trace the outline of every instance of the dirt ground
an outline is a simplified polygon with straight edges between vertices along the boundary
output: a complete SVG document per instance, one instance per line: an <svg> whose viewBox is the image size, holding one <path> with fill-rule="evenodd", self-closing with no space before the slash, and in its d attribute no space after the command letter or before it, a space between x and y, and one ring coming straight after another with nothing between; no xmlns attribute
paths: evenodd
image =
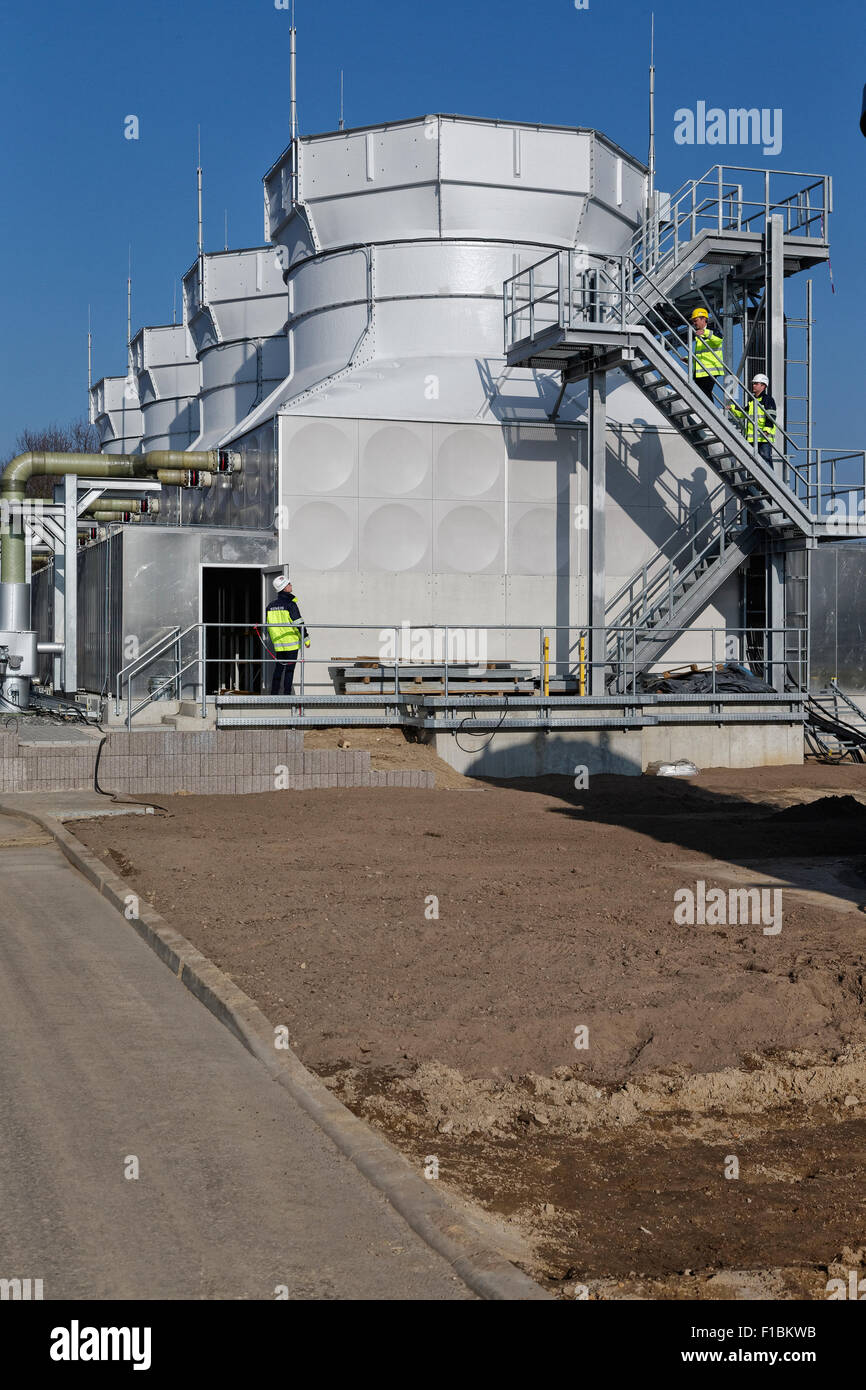
<svg viewBox="0 0 866 1390"><path fill-rule="evenodd" d="M467 780L437 755L433 745L408 741L402 729L381 728L376 730L353 728L325 728L304 730L304 747L309 751L342 747L365 750L371 752L371 767L375 770L386 771L409 770L432 771L435 775L436 789L480 787L479 783Z"/></svg>
<svg viewBox="0 0 866 1390"><path fill-rule="evenodd" d="M347 789L228 798L166 797L167 816L77 822L72 829L257 1001L274 1023L287 1023L295 1050L346 1101L422 1166L435 1159L440 1180L482 1204L522 1239L525 1268L565 1297L701 1299L824 1297L827 1278L866 1263L866 1198L862 1176L866 1120L866 915L866 766L707 771L694 779L595 777L585 791L563 778L493 784L455 781L432 792ZM768 934L757 924L678 925L675 894L700 882L712 887L780 886L781 932Z"/></svg>

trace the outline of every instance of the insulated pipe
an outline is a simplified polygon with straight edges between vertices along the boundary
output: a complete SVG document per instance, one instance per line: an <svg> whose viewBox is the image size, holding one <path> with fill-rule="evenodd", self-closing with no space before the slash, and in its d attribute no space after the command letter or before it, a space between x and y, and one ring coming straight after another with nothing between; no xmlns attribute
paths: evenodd
<svg viewBox="0 0 866 1390"><path fill-rule="evenodd" d="M100 510L94 510L88 514L95 521L104 524L114 523L119 524L139 519L138 515L131 512L124 513Z"/></svg>
<svg viewBox="0 0 866 1390"><path fill-rule="evenodd" d="M126 501L122 499L112 499L100 498L92 503L89 507L85 509L84 516L94 515L98 510L105 513L118 512L129 512L140 513L141 507L141 501L133 499Z"/></svg>
<svg viewBox="0 0 866 1390"><path fill-rule="evenodd" d="M84 518L95 516L99 513L128 512L138 515L158 515L160 508L159 499L147 497L143 502L139 499L124 500L120 499L100 498L92 503L82 514Z"/></svg>
<svg viewBox="0 0 866 1390"><path fill-rule="evenodd" d="M69 474L99 478L127 478L142 477L173 469L188 469L193 466L219 470L219 451L186 452L180 451L155 451L141 455L70 454L63 453L31 452L20 455L11 461L0 476L0 501L23 503L27 481L34 476L63 476ZM10 517L9 525L5 528L0 547L0 583L24 583L26 578L26 559L24 535L20 517ZM164 476L160 481L177 483L181 478Z"/></svg>
<svg viewBox="0 0 866 1390"><path fill-rule="evenodd" d="M181 470L160 468L156 474L158 481L164 484L173 485L185 488L209 487L213 484L214 476L211 472L198 472L197 480L193 480L193 471L188 469Z"/></svg>

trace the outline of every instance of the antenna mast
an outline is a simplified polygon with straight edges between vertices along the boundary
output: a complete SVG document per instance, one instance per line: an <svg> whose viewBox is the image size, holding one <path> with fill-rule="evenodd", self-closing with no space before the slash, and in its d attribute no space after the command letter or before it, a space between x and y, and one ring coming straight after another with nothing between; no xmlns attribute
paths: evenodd
<svg viewBox="0 0 866 1390"><path fill-rule="evenodd" d="M345 127L344 118L344 73L341 68L340 77L340 109L339 130L343 131Z"/></svg>
<svg viewBox="0 0 866 1390"><path fill-rule="evenodd" d="M298 132L297 113L297 69L296 65L297 55L294 0L292 0L291 24L290 33L290 137L292 149L292 205L297 201L298 181L298 164L297 141Z"/></svg>
<svg viewBox="0 0 866 1390"><path fill-rule="evenodd" d="M128 260L127 297L127 319L128 375L131 379L132 373L131 330L131 244L129 245Z"/></svg>
<svg viewBox="0 0 866 1390"><path fill-rule="evenodd" d="M649 168L648 187L649 200L651 205L655 189L655 78L654 55L654 12L651 17L651 48L649 78L649 153L648 164Z"/></svg>
<svg viewBox="0 0 866 1390"><path fill-rule="evenodd" d="M204 242L202 234L202 126L199 126L199 163L196 168L196 184L199 195L199 232L196 239L196 248L199 255L199 298L204 300Z"/></svg>
<svg viewBox="0 0 866 1390"><path fill-rule="evenodd" d="M88 330L87 339L88 361L88 418L90 423L93 423L91 391L92 393L92 342L91 319L91 306L88 304Z"/></svg>

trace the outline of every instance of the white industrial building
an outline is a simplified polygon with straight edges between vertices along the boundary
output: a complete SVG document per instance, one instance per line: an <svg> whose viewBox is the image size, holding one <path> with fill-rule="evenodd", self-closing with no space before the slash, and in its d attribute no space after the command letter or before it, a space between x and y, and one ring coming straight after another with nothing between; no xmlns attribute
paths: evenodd
<svg viewBox="0 0 866 1390"><path fill-rule="evenodd" d="M765 629L761 665L775 700L754 750L755 760L788 760L802 749L802 692L808 640L807 555L824 537L829 493L809 424L795 440L785 281L826 260L829 179L717 169L670 197L650 189L646 167L597 131L438 115L296 139L264 176L266 246L199 256L183 279L183 324L142 328L132 341L128 376L103 379L92 388L91 408L106 454L217 450L240 464L204 488L162 488L158 514L111 525L80 554L77 689L113 693L128 639L152 658L121 674L122 700L168 694L200 705L223 690L260 693L252 675L264 656L256 635L277 567L289 573L315 640L304 669L305 708L286 707L299 724L349 715L312 701L334 699L334 663L381 654L387 627L483 629L488 660L532 669L536 703L521 725L512 702L496 746L533 747L533 771L560 764L563 754L544 759L531 720L571 741L576 723L600 745L653 721L628 707L638 670L748 658L748 630ZM723 412L708 416L671 353L691 336L676 325L704 301L724 338L729 401L758 361L781 381L779 463L764 467ZM427 712L447 757L448 735L465 717L466 705ZM51 576L46 570L35 585L40 630L51 625ZM209 658L206 670L163 642L175 629ZM551 714L545 677L554 693L575 697ZM201 632L202 623L238 627L227 636ZM83 635L104 628L98 644Z"/></svg>

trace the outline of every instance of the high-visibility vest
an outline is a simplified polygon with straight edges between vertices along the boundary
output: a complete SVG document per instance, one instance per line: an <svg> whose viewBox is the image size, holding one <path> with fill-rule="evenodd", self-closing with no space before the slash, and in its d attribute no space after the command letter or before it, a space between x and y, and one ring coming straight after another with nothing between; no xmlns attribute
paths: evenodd
<svg viewBox="0 0 866 1390"><path fill-rule="evenodd" d="M708 330L702 337L694 335L694 374L696 378L724 375L725 369L720 350L723 346L723 338L713 335Z"/></svg>
<svg viewBox="0 0 866 1390"><path fill-rule="evenodd" d="M755 421L757 422L759 442L770 442L774 440L776 433L776 423L773 415L767 413L762 402L768 398L764 397L749 400L746 412L734 405L731 412L737 418L747 420L745 432L748 443L754 443Z"/></svg>
<svg viewBox="0 0 866 1390"><path fill-rule="evenodd" d="M268 634L274 652L295 652L300 648L301 634L301 629L292 617L290 610L277 604L268 606ZM309 645L308 639L304 644ZM293 598L292 602L297 601Z"/></svg>

